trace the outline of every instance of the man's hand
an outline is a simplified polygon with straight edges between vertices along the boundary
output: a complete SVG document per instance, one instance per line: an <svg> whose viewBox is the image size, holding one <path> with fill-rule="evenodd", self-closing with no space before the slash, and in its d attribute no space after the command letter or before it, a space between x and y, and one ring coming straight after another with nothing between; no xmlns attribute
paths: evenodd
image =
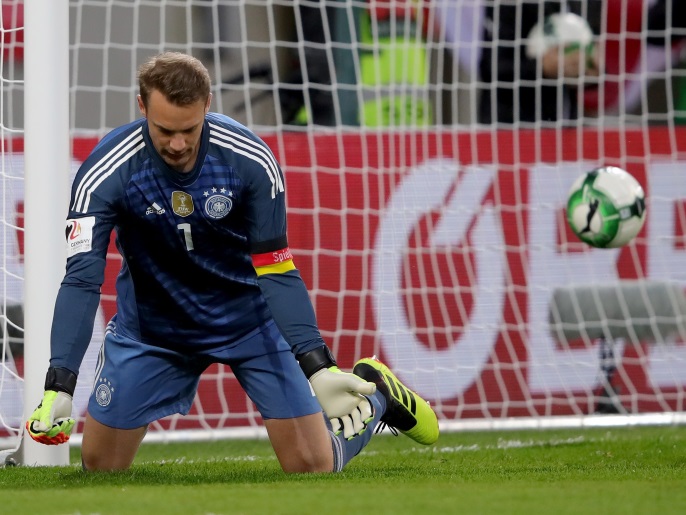
<svg viewBox="0 0 686 515"><path fill-rule="evenodd" d="M318 400L327 417L330 419L334 433L338 435L342 432L346 439L351 439L365 431L368 423L373 419L373 409L371 403L364 395L372 395L376 390L376 385L366 381L354 374L342 372L337 366L335 359L328 346L324 345L296 356L301 368L307 377Z"/></svg>
<svg viewBox="0 0 686 515"><path fill-rule="evenodd" d="M65 368L58 368L50 366L46 375L43 399L39 405L26 422L26 428L31 438L40 443L48 445L57 445L68 441L75 422L72 416L72 399L77 380L77 375Z"/></svg>
<svg viewBox="0 0 686 515"><path fill-rule="evenodd" d="M64 392L59 392L52 390L46 390L42 401L30 417L26 423L26 428L32 439L40 443L48 445L57 445L68 441L75 422L71 417L72 409L72 396Z"/></svg>
<svg viewBox="0 0 686 515"><path fill-rule="evenodd" d="M368 424L373 418L373 409L370 402L364 395L372 395L376 390L376 385L366 381L354 374L342 372L336 365L320 370L313 374L309 379L316 396L326 415L330 420L335 434L343 433L344 438L350 439L364 432Z"/></svg>

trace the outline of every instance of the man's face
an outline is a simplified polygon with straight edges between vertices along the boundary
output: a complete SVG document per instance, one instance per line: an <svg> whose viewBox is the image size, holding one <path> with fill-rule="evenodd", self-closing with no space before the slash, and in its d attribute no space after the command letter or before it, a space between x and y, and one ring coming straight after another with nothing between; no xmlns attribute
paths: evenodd
<svg viewBox="0 0 686 515"><path fill-rule="evenodd" d="M147 118L150 137L156 150L167 164L176 171L184 173L193 170L198 153L205 114L208 112L211 98L205 102L201 100L193 104L185 106L180 106L170 103L163 94L154 89L149 96L147 109L139 95L138 99L139 109L143 115Z"/></svg>

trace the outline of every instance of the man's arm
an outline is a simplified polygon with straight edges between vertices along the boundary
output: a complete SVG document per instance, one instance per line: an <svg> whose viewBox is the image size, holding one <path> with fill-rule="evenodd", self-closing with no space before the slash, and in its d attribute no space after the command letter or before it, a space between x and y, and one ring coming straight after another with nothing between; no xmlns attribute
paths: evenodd
<svg viewBox="0 0 686 515"><path fill-rule="evenodd" d="M26 422L26 430L34 440L47 445L55 445L68 441L75 422L72 416L72 400L81 363L92 338L93 326L100 299L100 289L104 279L106 256L113 224L107 216L71 211L66 223L67 262L65 275L58 292L52 321L50 366L46 374L43 399ZM96 212L100 198L95 198L93 204ZM107 213L106 208L99 207L102 213Z"/></svg>
<svg viewBox="0 0 686 515"><path fill-rule="evenodd" d="M298 271L290 260L288 270L282 273L266 273L262 270L258 271L258 283L266 299L276 323L285 339L289 342L296 357L326 345L319 331L314 311L306 288Z"/></svg>
<svg viewBox="0 0 686 515"><path fill-rule="evenodd" d="M54 367L67 369L78 375L80 366L92 338L93 326L100 300L100 287L102 283L98 277L104 278L104 272L105 264L103 259L101 264L94 260L88 264L80 263L70 260L67 266L67 272L58 292L56 300L51 330L51 355L50 364ZM95 270L96 278L91 282L86 280L72 269L77 268L89 267Z"/></svg>
<svg viewBox="0 0 686 515"><path fill-rule="evenodd" d="M26 428L29 434L35 441L48 445L56 445L68 441L75 422L72 416L72 400L81 363L91 339L94 321L99 303L101 282L96 278L104 276L104 258L96 258L95 255L83 256L76 255L69 258L67 265L67 271L57 296L51 330L51 353L50 366L46 374L43 399L27 421ZM91 282L90 278L95 278L95 282Z"/></svg>

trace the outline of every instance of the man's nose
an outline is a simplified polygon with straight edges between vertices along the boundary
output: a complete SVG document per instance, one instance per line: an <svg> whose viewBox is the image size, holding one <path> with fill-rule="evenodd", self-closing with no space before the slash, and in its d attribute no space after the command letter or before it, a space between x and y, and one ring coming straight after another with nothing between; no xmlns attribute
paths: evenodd
<svg viewBox="0 0 686 515"><path fill-rule="evenodd" d="M184 149L185 145L185 141L182 135L178 134L171 136L170 143L170 147L175 151L179 151Z"/></svg>

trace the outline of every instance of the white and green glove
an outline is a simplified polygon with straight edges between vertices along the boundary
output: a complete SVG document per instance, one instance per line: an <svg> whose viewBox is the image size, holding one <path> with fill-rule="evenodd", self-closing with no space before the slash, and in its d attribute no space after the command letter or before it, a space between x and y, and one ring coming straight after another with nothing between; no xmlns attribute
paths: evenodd
<svg viewBox="0 0 686 515"><path fill-rule="evenodd" d="M344 438L351 439L363 433L374 416L372 405L365 395L372 395L376 390L376 385L363 379L356 375L344 372L340 370L327 347L322 347L298 356L299 362L308 379L319 402L330 421L335 435L343 433Z"/></svg>
<svg viewBox="0 0 686 515"><path fill-rule="evenodd" d="M45 389L42 401L26 422L26 429L33 440L46 445L58 445L68 441L76 421L72 416L72 399L76 381L76 375L66 369L50 367L46 377Z"/></svg>

